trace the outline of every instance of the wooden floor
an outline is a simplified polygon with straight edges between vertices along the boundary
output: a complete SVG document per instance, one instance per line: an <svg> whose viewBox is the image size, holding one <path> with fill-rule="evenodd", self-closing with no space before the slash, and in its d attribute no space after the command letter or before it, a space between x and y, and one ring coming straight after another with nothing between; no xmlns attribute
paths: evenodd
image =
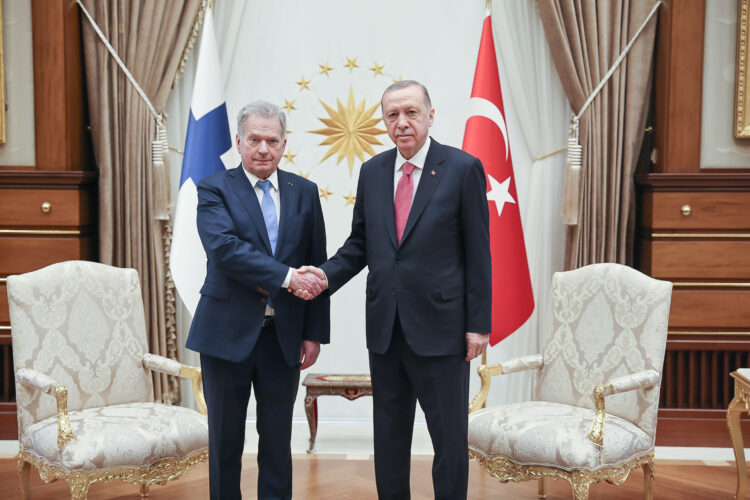
<svg viewBox="0 0 750 500"><path fill-rule="evenodd" d="M349 459L342 455L294 455L294 498L308 500L367 500L376 498L372 457ZM682 463L657 461L654 499L733 499L736 477L733 463L723 462L716 466L694 461ZM471 461L468 499L536 499L536 482L503 485L479 469L475 463ZM201 464L180 479L165 486L152 486L150 498L157 500L187 500L208 498L208 470L206 464ZM633 472L622 486L603 484L592 485L590 498L595 499L639 499L642 494L642 474L639 470ZM412 465L412 499L417 500L432 499L431 472L431 457L414 457ZM138 487L119 482L92 485L88 499L139 499ZM12 500L21 499L15 459L0 459L0 498ZM69 499L67 484L60 481L45 485L32 469L32 500ZM257 471L254 455L246 455L242 481L243 496L247 499L255 498ZM548 500L573 498L567 481L550 481L548 485Z"/></svg>

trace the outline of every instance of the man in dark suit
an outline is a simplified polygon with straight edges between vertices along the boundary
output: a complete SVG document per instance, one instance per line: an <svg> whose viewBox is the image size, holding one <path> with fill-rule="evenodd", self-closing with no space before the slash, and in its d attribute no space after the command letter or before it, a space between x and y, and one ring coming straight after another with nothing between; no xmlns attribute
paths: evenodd
<svg viewBox="0 0 750 500"><path fill-rule="evenodd" d="M479 160L457 149L439 144L427 136L434 114L426 88L414 81L402 81L387 88L382 99L383 121L396 148L377 155L362 165L350 236L334 256L315 271L326 283L332 294L367 265L369 269L366 287L366 330L374 397L374 438L376 481L380 499L408 499L411 443L416 400L424 410L435 453L433 465L433 485L436 499L466 499L468 474L467 416L468 412L469 361L480 354L486 346L491 326L491 270L485 173Z"/></svg>
<svg viewBox="0 0 750 500"><path fill-rule="evenodd" d="M312 365L319 354L320 344L329 342L329 299L326 293L307 303L282 289L297 290L301 294L321 292L317 277L298 273L296 268L305 264L320 264L326 259L325 228L316 184L277 168L285 147L286 117L279 107L262 100L243 107L238 114L237 146L242 159L242 166L207 177L198 184L198 230L208 258L206 278L186 344L188 348L200 352L205 395L208 408L210 491L212 500L241 498L240 477L247 408L252 385L257 403L258 457L258 499L290 499L292 494L292 466L290 446L293 406L298 387L300 370Z"/></svg>

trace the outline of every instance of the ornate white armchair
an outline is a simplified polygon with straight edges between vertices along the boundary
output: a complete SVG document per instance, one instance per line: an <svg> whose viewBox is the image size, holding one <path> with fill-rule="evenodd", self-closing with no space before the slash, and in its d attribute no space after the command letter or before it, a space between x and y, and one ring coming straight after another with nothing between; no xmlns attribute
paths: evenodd
<svg viewBox="0 0 750 500"><path fill-rule="evenodd" d="M632 469L642 466L644 473L644 498L651 499L654 474L653 454L662 367L664 358L672 283L653 279L631 268L617 264L595 264L572 271L555 273L552 282L551 310L540 338L543 353L478 368L483 386L471 404L469 419L469 455L501 482L539 479L539 498L546 498L544 477L562 478L571 482L575 499L587 499L590 483L605 480L616 485L624 482ZM488 396L491 376L529 369L537 370L535 401L481 409Z"/></svg>
<svg viewBox="0 0 750 500"><path fill-rule="evenodd" d="M163 484L180 476L194 465L208 458L208 434L200 370L148 352L143 306L137 271L89 262L72 261L54 264L34 272L8 277L7 282L16 384L19 438L18 468L23 496L30 499L29 472L34 465L45 482L62 479L68 481L72 499L85 499L91 483L116 479L140 485L142 495L146 497L149 484ZM191 378L200 411L154 402L150 369Z"/></svg>

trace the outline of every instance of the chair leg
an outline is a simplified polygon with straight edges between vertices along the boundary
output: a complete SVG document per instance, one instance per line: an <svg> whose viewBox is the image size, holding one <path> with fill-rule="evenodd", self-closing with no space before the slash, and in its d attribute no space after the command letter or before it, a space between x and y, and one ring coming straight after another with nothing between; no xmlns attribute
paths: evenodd
<svg viewBox="0 0 750 500"><path fill-rule="evenodd" d="M88 475L83 472L78 472L70 475L67 479L71 493L71 500L86 500L88 491L90 485Z"/></svg>
<svg viewBox="0 0 750 500"><path fill-rule="evenodd" d="M140 494L141 498L148 498L149 496L149 485L147 484L141 484L140 487Z"/></svg>
<svg viewBox="0 0 750 500"><path fill-rule="evenodd" d="M31 464L19 457L17 461L17 464L19 479L22 495L23 500L31 500L30 489L30 482L29 484Z"/></svg>
<svg viewBox="0 0 750 500"><path fill-rule="evenodd" d="M645 462L642 467L644 476L644 491L643 496L644 500L653 500L653 484L655 476L655 468L653 462Z"/></svg>
<svg viewBox="0 0 750 500"><path fill-rule="evenodd" d="M573 491L573 495L575 500L588 500L589 496L589 489L591 481L586 475L577 472L572 474L571 479L570 479Z"/></svg>
<svg viewBox="0 0 750 500"><path fill-rule="evenodd" d="M538 498L541 499L545 499L547 498L546 489L546 484L545 479L546 478L542 477L538 479Z"/></svg>

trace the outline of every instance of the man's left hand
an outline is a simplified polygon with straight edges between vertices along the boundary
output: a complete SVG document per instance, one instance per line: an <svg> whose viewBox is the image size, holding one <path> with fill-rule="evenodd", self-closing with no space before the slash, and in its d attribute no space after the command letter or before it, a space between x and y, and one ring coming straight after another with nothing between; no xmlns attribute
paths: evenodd
<svg viewBox="0 0 750 500"><path fill-rule="evenodd" d="M303 340L301 348L300 361L300 365L299 369L303 370L313 365L317 359L320 351L320 342L305 340Z"/></svg>
<svg viewBox="0 0 750 500"><path fill-rule="evenodd" d="M479 333L467 332L466 336L467 354L465 360L470 361L480 355L486 348L489 339L489 335Z"/></svg>

